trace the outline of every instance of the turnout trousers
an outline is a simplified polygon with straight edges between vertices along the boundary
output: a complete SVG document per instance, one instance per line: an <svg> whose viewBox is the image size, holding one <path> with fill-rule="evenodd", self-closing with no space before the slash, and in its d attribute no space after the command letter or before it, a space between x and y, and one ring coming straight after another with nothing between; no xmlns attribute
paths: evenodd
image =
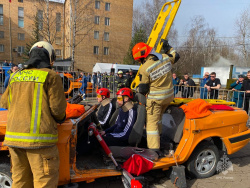
<svg viewBox="0 0 250 188"><path fill-rule="evenodd" d="M162 116L165 111L174 98L174 96L172 96L163 100L147 99L147 122L146 126L147 138L147 144L149 149L153 149L157 150L160 149L160 135L162 131Z"/></svg>
<svg viewBox="0 0 250 188"><path fill-rule="evenodd" d="M12 167L12 177L13 181L12 188L56 188L58 184L59 176L59 153L56 145L48 148L32 149L24 149L9 147L11 157Z"/></svg>

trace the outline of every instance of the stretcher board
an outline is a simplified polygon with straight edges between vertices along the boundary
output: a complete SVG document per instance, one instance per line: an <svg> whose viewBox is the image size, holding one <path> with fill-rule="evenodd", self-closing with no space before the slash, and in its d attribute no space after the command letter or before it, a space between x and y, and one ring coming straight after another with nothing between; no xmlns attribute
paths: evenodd
<svg viewBox="0 0 250 188"><path fill-rule="evenodd" d="M228 101L224 100L214 99L203 99L206 101L211 104L215 105L218 104L216 105L222 104L231 106L236 104L235 103L235 102ZM196 99L186 98L175 98L173 102L171 102L171 105L178 105L183 103L184 104L185 104L194 100Z"/></svg>
<svg viewBox="0 0 250 188"><path fill-rule="evenodd" d="M161 42L160 43L161 39L166 39L173 22L179 7L181 3L181 0L173 0L175 1L168 2L164 4L158 16L150 35L148 39L147 43L149 46L154 48L156 45L156 51L158 54L161 50L163 44ZM139 73L141 66L140 67L133 81L130 86L132 90L135 90L138 85L139 85L140 81ZM165 27L163 31L163 33L161 37L159 39L159 35L161 32L163 27L164 27L166 20L167 18L167 22ZM156 44L157 42L158 40L158 44Z"/></svg>

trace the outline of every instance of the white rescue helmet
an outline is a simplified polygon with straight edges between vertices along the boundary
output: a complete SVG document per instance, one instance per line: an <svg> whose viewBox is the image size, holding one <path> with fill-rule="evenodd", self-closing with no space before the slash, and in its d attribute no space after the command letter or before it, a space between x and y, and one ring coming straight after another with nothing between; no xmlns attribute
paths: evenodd
<svg viewBox="0 0 250 188"><path fill-rule="evenodd" d="M45 41L40 41L36 43L35 43L31 48L29 52L29 55L33 49L36 48L40 48L45 50L48 54L50 59L50 63L54 62L56 58L55 52L53 46L49 43Z"/></svg>
<svg viewBox="0 0 250 188"><path fill-rule="evenodd" d="M118 73L119 74L123 74L123 71L119 70Z"/></svg>

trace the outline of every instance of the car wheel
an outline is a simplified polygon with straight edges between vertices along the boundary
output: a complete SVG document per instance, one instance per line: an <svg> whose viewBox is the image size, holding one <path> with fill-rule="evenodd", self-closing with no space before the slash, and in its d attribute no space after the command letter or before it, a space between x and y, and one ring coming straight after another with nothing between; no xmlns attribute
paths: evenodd
<svg viewBox="0 0 250 188"><path fill-rule="evenodd" d="M10 164L0 164L0 188L11 188L12 182L10 170Z"/></svg>
<svg viewBox="0 0 250 188"><path fill-rule="evenodd" d="M213 176L216 171L217 164L219 160L219 156L220 157L218 148L212 143L208 141L203 141L197 146L188 160L186 164L188 174L195 178L207 178Z"/></svg>

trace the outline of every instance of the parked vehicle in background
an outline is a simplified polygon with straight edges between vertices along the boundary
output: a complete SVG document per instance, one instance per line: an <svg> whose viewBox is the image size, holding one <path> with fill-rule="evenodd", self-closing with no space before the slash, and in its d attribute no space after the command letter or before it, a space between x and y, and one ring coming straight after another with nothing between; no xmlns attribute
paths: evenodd
<svg viewBox="0 0 250 188"><path fill-rule="evenodd" d="M138 65L131 65L119 64L103 63L96 63L94 67L93 68L93 72L108 73L108 74L113 71L115 74L119 72L118 71L122 70L124 74L131 69L132 69L134 74L136 74L139 69L140 66Z"/></svg>

